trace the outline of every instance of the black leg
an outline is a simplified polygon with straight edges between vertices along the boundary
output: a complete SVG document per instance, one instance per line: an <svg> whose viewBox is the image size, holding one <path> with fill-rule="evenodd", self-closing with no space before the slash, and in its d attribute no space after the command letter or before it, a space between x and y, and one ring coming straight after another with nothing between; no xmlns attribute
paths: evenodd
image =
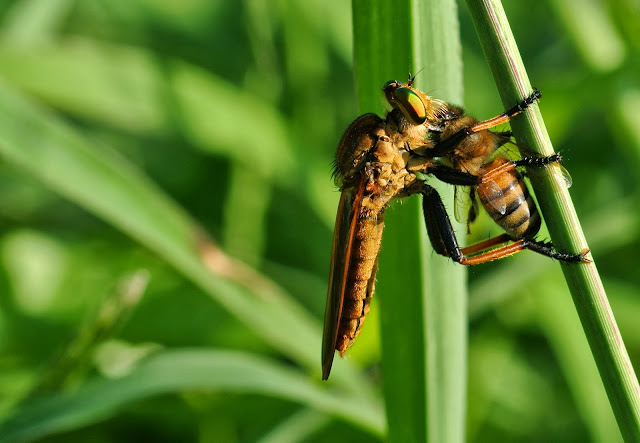
<svg viewBox="0 0 640 443"><path fill-rule="evenodd" d="M567 253L556 251L551 243L537 241L533 239L511 239L505 234L487 240L478 244L460 249L452 225L441 198L434 188L424 183L420 191L423 196L423 210L427 231L434 249L438 254L449 257L458 263L465 265L474 265L506 257L527 249L558 260L573 263L582 262L587 264L591 261L586 257L588 250L582 251L578 254ZM499 248L488 249L496 245L514 241ZM465 254L474 254L469 256Z"/></svg>
<svg viewBox="0 0 640 443"><path fill-rule="evenodd" d="M502 114L503 115L510 118L518 114L524 110L532 104L541 98L541 93L538 89L534 88L531 94L526 98L518 104L513 107Z"/></svg>
<svg viewBox="0 0 640 443"><path fill-rule="evenodd" d="M448 215L441 198L437 191L431 186L424 184L422 189L423 201L423 210L427 231L434 249L438 254L450 257L456 262L460 262L463 256L459 246Z"/></svg>
<svg viewBox="0 0 640 443"><path fill-rule="evenodd" d="M551 163L559 163L562 159L561 155L556 153L550 156L544 157L524 157L518 160L515 160L514 163L516 166L535 167L545 166Z"/></svg>
<svg viewBox="0 0 640 443"><path fill-rule="evenodd" d="M478 186L481 182L480 177L445 165L437 165L428 168L425 173L434 175L438 179L443 182L450 184L464 186Z"/></svg>
<svg viewBox="0 0 640 443"><path fill-rule="evenodd" d="M551 243L532 240L524 240L524 248L528 249L557 260L568 262L591 262L584 257L588 252L588 250L583 251L579 254L574 254L556 251Z"/></svg>

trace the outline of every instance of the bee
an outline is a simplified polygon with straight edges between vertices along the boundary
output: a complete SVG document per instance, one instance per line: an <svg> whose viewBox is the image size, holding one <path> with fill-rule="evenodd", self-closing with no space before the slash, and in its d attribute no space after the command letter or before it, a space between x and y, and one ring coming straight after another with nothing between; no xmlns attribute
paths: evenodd
<svg viewBox="0 0 640 443"><path fill-rule="evenodd" d="M431 97L413 87L414 77L410 76L407 84L389 80L383 87L383 93L391 108L384 119L373 113L361 115L347 128L337 147L334 174L341 193L334 230L322 347L322 379L328 379L336 349L342 355L359 334L373 295L386 208L393 199L421 193L424 216L428 234L435 251L463 265L473 265L505 257L526 249L566 262L587 262L587 250L574 254L556 251L552 244L535 240L540 224L539 212L519 171L519 167L533 168L559 163L559 155L544 157L524 157L518 160L511 160L497 151L510 139L510 133L495 133L488 130L522 112L541 97L537 90L517 105L492 119L481 122L465 114L461 108ZM505 234L465 248L460 248L442 199L434 188L420 178L425 174L447 183L465 187L475 194L492 218L505 230Z"/></svg>

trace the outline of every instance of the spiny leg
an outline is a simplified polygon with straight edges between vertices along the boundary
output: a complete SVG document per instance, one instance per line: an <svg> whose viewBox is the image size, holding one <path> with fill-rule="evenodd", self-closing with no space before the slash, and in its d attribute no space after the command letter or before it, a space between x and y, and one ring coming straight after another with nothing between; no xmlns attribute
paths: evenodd
<svg viewBox="0 0 640 443"><path fill-rule="evenodd" d="M590 250L585 249L578 254L566 253L555 250L551 243L538 241L531 239L522 239L501 247L493 249L468 257L465 255L460 263L466 265L474 265L491 261L513 255L526 249L533 251L551 258L566 262L573 263L581 262L586 263L592 262L586 256ZM504 234L484 242L481 242L485 244L498 244L504 242ZM461 249L464 255L480 250L480 244Z"/></svg>
<svg viewBox="0 0 640 443"><path fill-rule="evenodd" d="M449 217L440 196L434 188L424 183L420 191L423 196L423 211L428 234L434 250L439 254L450 257L455 261L464 265L474 265L506 257L527 249L558 260L568 262L579 262L590 263L586 256L588 249L583 250L578 254L567 253L556 251L550 243L542 242L531 239L522 239L498 248L486 250L491 247L512 240L505 234L501 235L462 249L458 246L458 242ZM477 252L477 255L466 256Z"/></svg>
<svg viewBox="0 0 640 443"><path fill-rule="evenodd" d="M479 122L469 127L463 128L453 135L440 143L428 152L431 157L440 157L445 155L458 145L463 139L472 134L495 127L495 126L506 123L513 117L519 114L540 98L541 94L539 90L535 89L529 96L513 107L497 116L485 121Z"/></svg>
<svg viewBox="0 0 640 443"><path fill-rule="evenodd" d="M518 160L513 160L506 162L495 168L488 171L480 177L480 182L484 183L518 167L544 167L551 163L558 163L563 159L558 153L545 157L525 157Z"/></svg>
<svg viewBox="0 0 640 443"><path fill-rule="evenodd" d="M530 96L526 98L512 108L493 118L475 124L465 130L470 130L471 133L477 132L488 129L507 122L513 117L519 114L540 98L541 94L539 90L534 89Z"/></svg>

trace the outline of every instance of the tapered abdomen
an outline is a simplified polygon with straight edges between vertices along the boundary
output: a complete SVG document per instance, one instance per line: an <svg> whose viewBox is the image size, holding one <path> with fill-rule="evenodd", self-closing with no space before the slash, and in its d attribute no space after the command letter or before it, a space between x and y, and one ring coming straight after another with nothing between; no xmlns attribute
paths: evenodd
<svg viewBox="0 0 640 443"><path fill-rule="evenodd" d="M363 322L369 310L370 299L373 295L378 262L378 257L384 225L383 212L374 217L359 216L355 228L345 287L342 312L339 324L335 349L343 355L345 351L353 342L358 335Z"/></svg>

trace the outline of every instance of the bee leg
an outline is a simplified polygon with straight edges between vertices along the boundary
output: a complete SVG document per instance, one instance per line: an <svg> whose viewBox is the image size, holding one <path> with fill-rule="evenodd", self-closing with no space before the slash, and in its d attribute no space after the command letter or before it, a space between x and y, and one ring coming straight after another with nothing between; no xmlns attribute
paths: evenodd
<svg viewBox="0 0 640 443"><path fill-rule="evenodd" d="M518 167L542 167L552 163L559 163L562 158L558 153L545 157L525 157L521 159L508 161L495 168L490 170L481 176L480 177L480 182L485 183L501 175Z"/></svg>
<svg viewBox="0 0 640 443"><path fill-rule="evenodd" d="M568 253L557 251L550 242L543 242L532 239L521 240L525 243L525 248L539 253L546 256L562 261L569 262L576 262L591 263L591 260L585 257L589 252L589 248L585 249L578 254Z"/></svg>
<svg viewBox="0 0 640 443"><path fill-rule="evenodd" d="M550 163L560 163L562 159L561 155L557 153L553 154L553 155L545 157L524 157L518 160L514 160L513 162L515 166L534 167L540 167L548 165Z"/></svg>
<svg viewBox="0 0 640 443"><path fill-rule="evenodd" d="M566 262L573 263L581 262L586 263L592 262L586 256L590 250L586 249L577 254L561 252L555 250L552 244L547 242L541 242L531 239L520 239L510 244L469 257L464 256L461 264L468 265L473 265L487 262L513 255L526 249L528 249L554 259ZM510 240L506 234L502 235L478 244L462 249L463 254L469 254L506 241Z"/></svg>
<svg viewBox="0 0 640 443"><path fill-rule="evenodd" d="M465 138L470 135L481 131L490 129L501 124L507 123L510 119L523 111L540 98L541 94L539 90L534 89L530 96L526 98L510 109L502 113L497 116L485 121L479 122L471 126L461 129L450 137L437 145L428 152L433 157L440 157L447 154Z"/></svg>
<svg viewBox="0 0 640 443"><path fill-rule="evenodd" d="M469 134L492 128L498 125L508 122L513 117L519 114L535 102L540 99L541 95L540 91L534 88L533 92L526 98L510 109L495 117L488 120L477 123L470 127L460 131L465 131Z"/></svg>
<svg viewBox="0 0 640 443"><path fill-rule="evenodd" d="M510 256L527 249L558 260L571 263L578 262L589 263L590 261L586 256L590 250L586 249L577 254L561 252L554 249L550 243L537 241L532 239L521 239L497 248L486 250L500 244L506 243L512 240L506 233L468 247L460 248L449 217L440 196L434 188L424 183L420 190L423 196L423 211L428 234L433 248L438 254L446 256L463 265L474 265L499 259ZM477 254L469 256L467 254Z"/></svg>

